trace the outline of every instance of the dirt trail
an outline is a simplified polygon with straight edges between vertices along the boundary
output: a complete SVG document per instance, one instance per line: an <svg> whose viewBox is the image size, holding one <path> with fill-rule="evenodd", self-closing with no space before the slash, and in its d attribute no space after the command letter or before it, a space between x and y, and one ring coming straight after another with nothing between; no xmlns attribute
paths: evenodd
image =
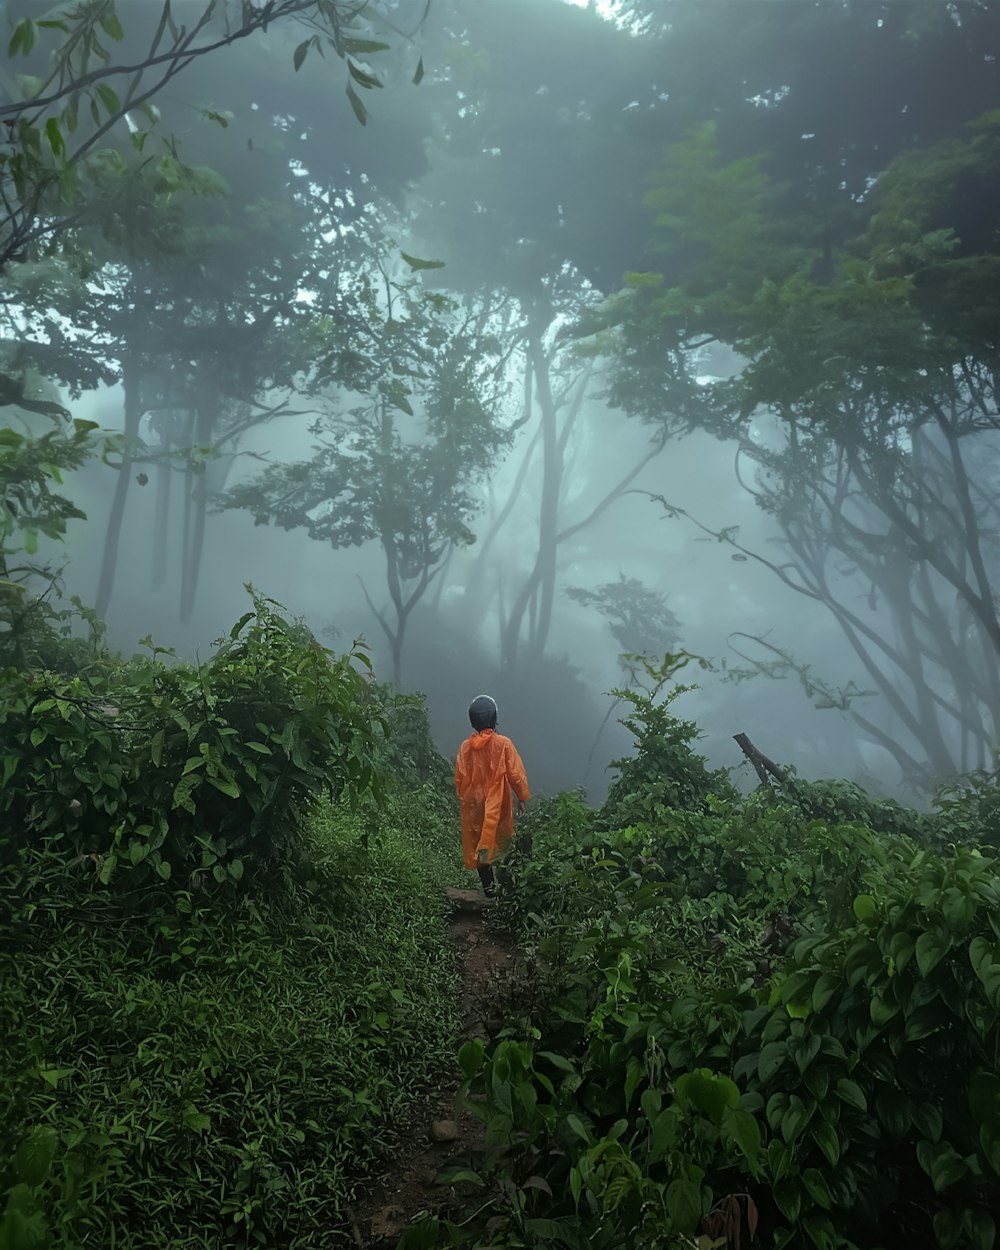
<svg viewBox="0 0 1000 1250"><path fill-rule="evenodd" d="M357 1204L352 1213L352 1232L356 1245L367 1250L389 1250L413 1218L422 1213L435 1214L462 1204L453 1186L434 1183L441 1169L465 1160L482 1147L483 1129L477 1118L457 1107L456 1098L459 1081L455 1081L429 1099L424 1117L419 1119L403 1142L392 1170L375 1179L370 1196ZM513 975L513 954L492 935L488 910L454 910L449 923L449 937L461 959L463 1038L487 1038L487 1025L503 987Z"/></svg>

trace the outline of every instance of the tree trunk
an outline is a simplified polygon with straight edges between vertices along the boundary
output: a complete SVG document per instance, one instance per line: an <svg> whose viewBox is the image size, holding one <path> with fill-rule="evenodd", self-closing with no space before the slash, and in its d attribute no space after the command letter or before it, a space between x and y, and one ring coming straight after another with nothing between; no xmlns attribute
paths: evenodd
<svg viewBox="0 0 1000 1250"><path fill-rule="evenodd" d="M154 592L162 588L166 580L167 570L168 536L173 473L167 458L158 464L156 470L156 493L154 527L152 539L151 588ZM173 446L163 445L160 452L168 458Z"/></svg>
<svg viewBox="0 0 1000 1250"><path fill-rule="evenodd" d="M113 591L119 553L121 532L138 439L139 424L141 417L140 379L138 369L131 355L127 353L123 359L124 426L122 458L106 529L103 553L95 604L95 611L100 619L106 618Z"/></svg>
<svg viewBox="0 0 1000 1250"><path fill-rule="evenodd" d="M182 575L181 604L180 620L187 625L192 618L203 554L207 508L207 464L203 458L192 476L190 504L191 514L184 554L184 565ZM210 444L214 420L214 405L217 401L213 396L199 407L197 419L197 447L206 449Z"/></svg>

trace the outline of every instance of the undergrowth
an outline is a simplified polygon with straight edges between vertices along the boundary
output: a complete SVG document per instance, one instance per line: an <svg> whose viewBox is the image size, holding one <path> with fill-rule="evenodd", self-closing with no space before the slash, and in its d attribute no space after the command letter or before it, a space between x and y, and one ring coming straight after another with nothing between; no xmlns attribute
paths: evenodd
<svg viewBox="0 0 1000 1250"><path fill-rule="evenodd" d="M364 1173L386 1157L427 1084L445 1071L457 1034L455 971L444 924L443 886L457 879L455 831L420 701L400 699L366 678L362 653L336 658L260 599L208 663L194 668L157 651L145 659L72 665L74 675L8 670L0 702L4 726L0 899L0 1030L5 1050L0 1086L0 1245L5 1250L201 1250L263 1246L276 1250L352 1244L344 1209ZM409 733L393 745L391 723Z"/></svg>
<svg viewBox="0 0 1000 1250"><path fill-rule="evenodd" d="M647 690L632 690L627 721L638 742L600 812L568 794L539 805L530 818L531 837L512 854L498 920L521 946L533 975L491 1043L469 1042L459 1054L467 1107L484 1123L485 1147L451 1175L481 1192L464 1217L419 1219L404 1235L399 1250L444 1246L584 1250L783 1247L846 1250L992 1250L1000 1199L1000 869L993 853L996 779L942 794L926 815L872 800L854 785L797 781L741 798L695 754L695 727L672 719L663 668Z"/></svg>

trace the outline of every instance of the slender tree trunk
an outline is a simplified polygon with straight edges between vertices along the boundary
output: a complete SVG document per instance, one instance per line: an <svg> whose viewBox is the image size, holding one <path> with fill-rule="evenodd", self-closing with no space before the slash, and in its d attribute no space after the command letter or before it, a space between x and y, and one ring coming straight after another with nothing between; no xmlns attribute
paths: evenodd
<svg viewBox="0 0 1000 1250"><path fill-rule="evenodd" d="M390 635L390 643L393 671L393 682L396 689L402 689L403 671L403 654L407 622L407 615L397 617L397 627Z"/></svg>
<svg viewBox="0 0 1000 1250"><path fill-rule="evenodd" d="M99 618L105 619L111 601L118 561L121 532L138 439L139 424L141 417L140 379L136 363L131 353L126 353L123 362L124 428L122 458L106 529L104 547L95 604L95 610Z"/></svg>
<svg viewBox="0 0 1000 1250"><path fill-rule="evenodd" d="M558 438L557 421L557 408L552 395L549 363L544 357L540 341L536 338L531 345L537 393L542 414L542 429L544 470L539 529L539 593L537 625L534 631L533 650L537 656L544 651L551 623L556 581L559 508L563 482L564 442Z"/></svg>
<svg viewBox="0 0 1000 1250"><path fill-rule="evenodd" d="M161 448L161 454L165 457L156 467L156 493L154 527L152 539L153 548L151 566L151 590L156 591L162 588L166 581L170 510L173 474L168 458L173 451L172 442L167 441Z"/></svg>
<svg viewBox="0 0 1000 1250"><path fill-rule="evenodd" d="M181 606L180 618L183 624L191 622L203 555L208 497L207 479L208 467L203 458L192 476L190 500L190 521L188 538L185 544L184 568L182 575ZM210 444L214 422L217 397L213 395L206 398L198 408L196 431L198 448L207 448Z"/></svg>
<svg viewBox="0 0 1000 1250"><path fill-rule="evenodd" d="M527 351L539 407L543 453L542 464L542 484L539 514L538 548L534 565L514 600L510 614L504 624L501 639L501 669L508 678L517 668L525 618L536 593L541 593L538 623L532 649L537 656L543 650L547 636L555 584L559 502L561 493L563 452L557 426L558 410L552 395L548 361L545 356L540 331L533 328L529 333Z"/></svg>
<svg viewBox="0 0 1000 1250"><path fill-rule="evenodd" d="M195 474L193 461L195 434L195 414L192 410L189 417L186 441L186 460L183 481L183 498L184 502L183 525L181 539L181 579L179 599L179 616L183 620L184 607L189 566L189 555L193 522L193 499Z"/></svg>

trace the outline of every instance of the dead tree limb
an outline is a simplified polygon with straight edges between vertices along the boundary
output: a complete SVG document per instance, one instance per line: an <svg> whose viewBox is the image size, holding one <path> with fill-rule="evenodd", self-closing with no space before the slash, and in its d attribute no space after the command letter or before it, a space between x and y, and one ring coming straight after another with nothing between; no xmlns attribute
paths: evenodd
<svg viewBox="0 0 1000 1250"><path fill-rule="evenodd" d="M733 736L736 742L752 764L759 778L762 785L772 788L768 773L784 785L788 785L790 780L788 774L771 760L757 749L745 733L740 733Z"/></svg>

